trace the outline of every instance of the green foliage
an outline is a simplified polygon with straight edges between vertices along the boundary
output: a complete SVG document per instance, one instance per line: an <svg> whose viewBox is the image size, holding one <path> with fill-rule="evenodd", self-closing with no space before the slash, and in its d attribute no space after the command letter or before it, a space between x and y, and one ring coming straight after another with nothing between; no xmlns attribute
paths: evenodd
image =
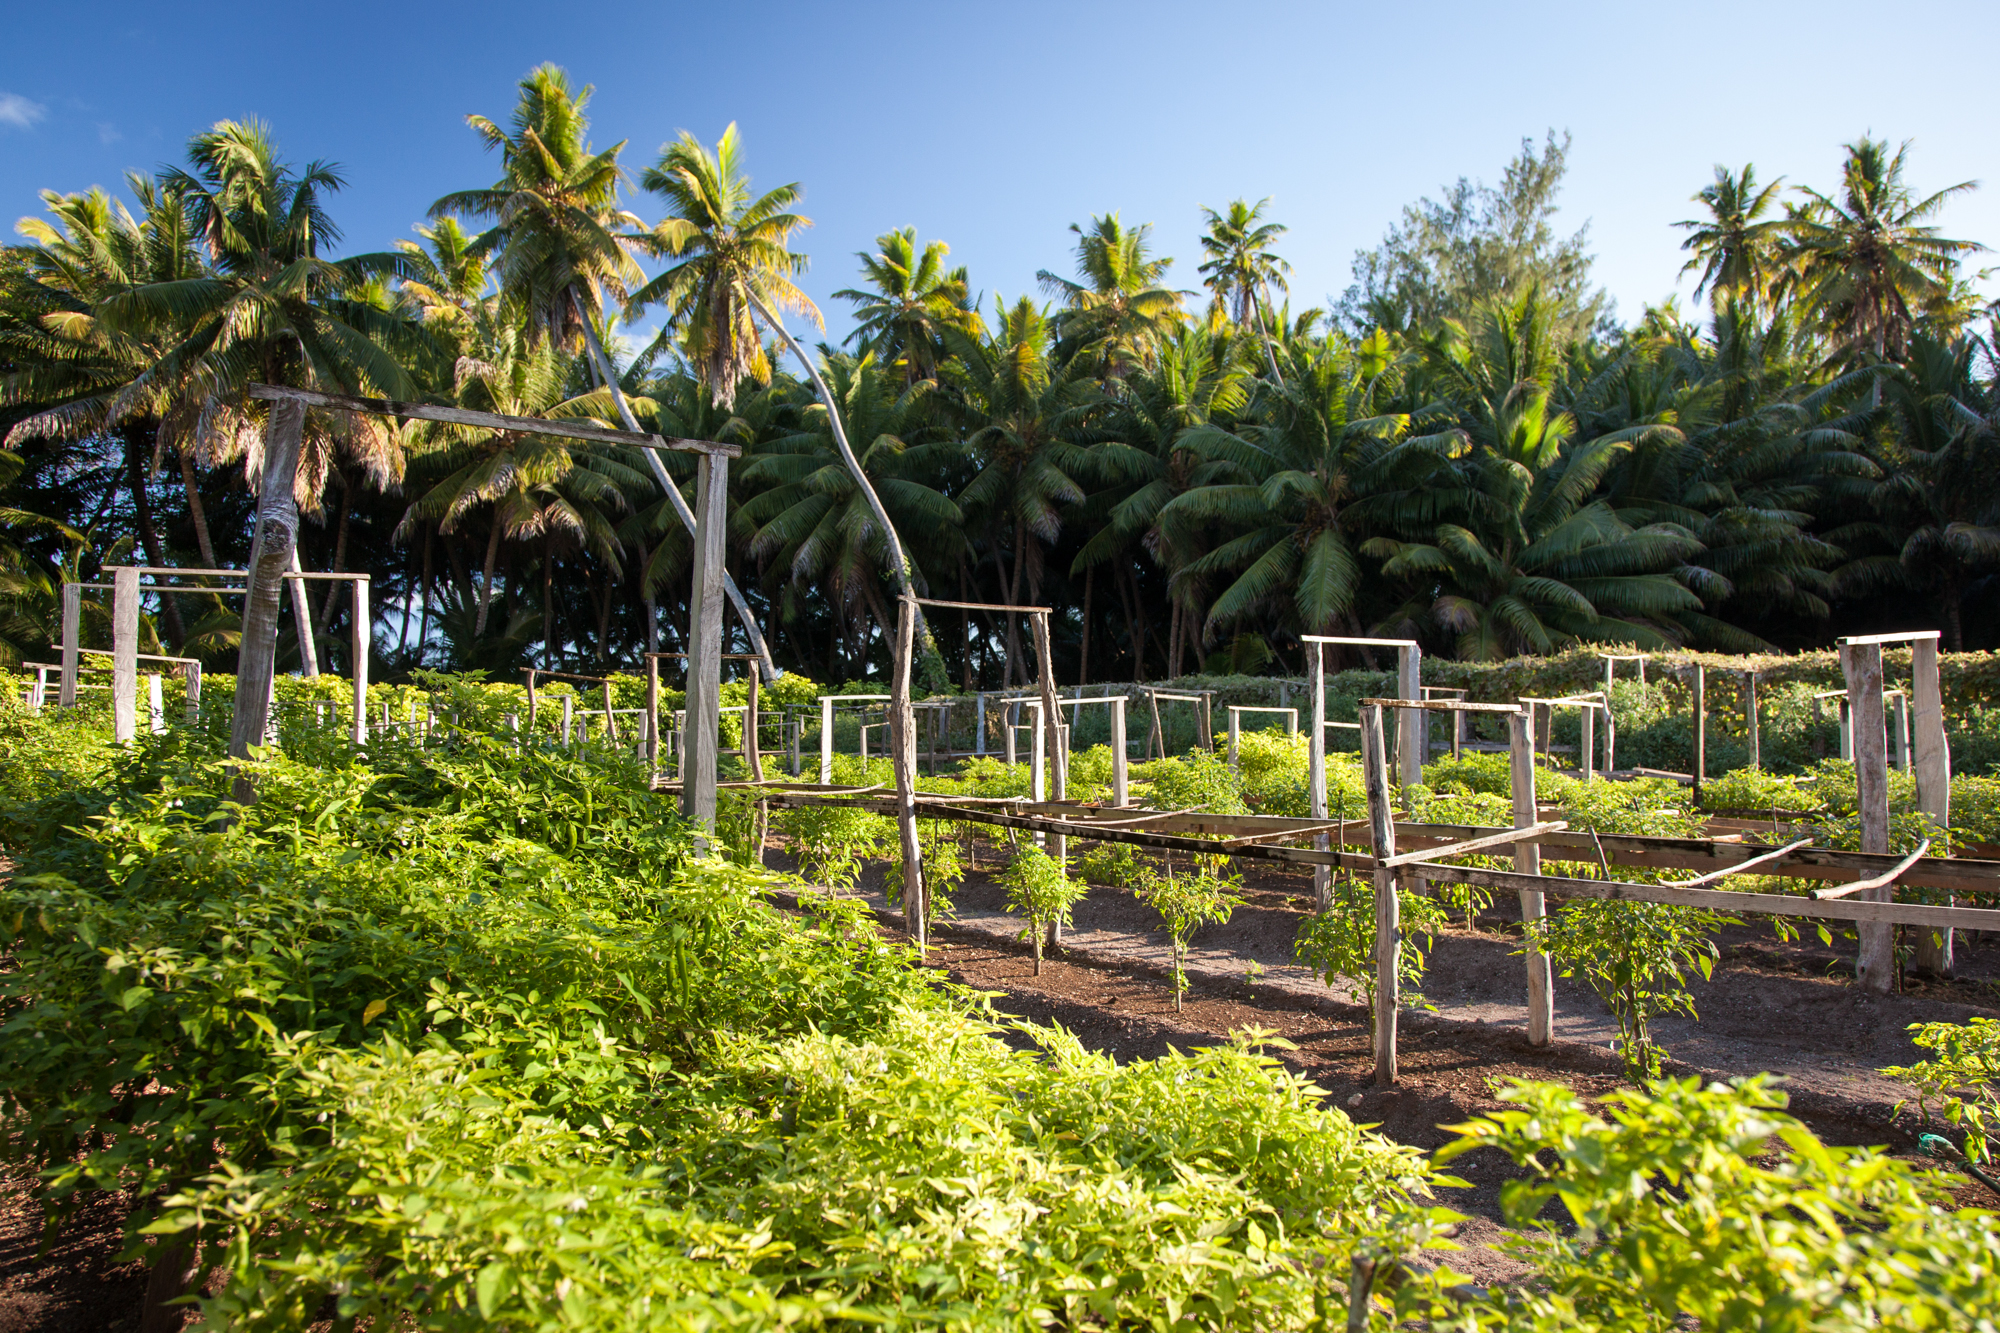
<svg viewBox="0 0 2000 1333"><path fill-rule="evenodd" d="M1010 909L1026 917L1028 923L1022 934L1033 942L1035 974L1040 972L1044 940L1052 927L1068 924L1074 904L1087 895L1087 885L1069 878L1060 863L1030 842L1024 842L1016 849L1011 863L1001 876Z"/></svg>
<svg viewBox="0 0 2000 1333"><path fill-rule="evenodd" d="M831 891L851 891L858 883L865 861L882 854L886 842L894 835L888 818L855 808L830 804L784 808L775 817L779 829L791 838L803 879Z"/></svg>
<svg viewBox="0 0 2000 1333"><path fill-rule="evenodd" d="M1458 791L1468 794L1508 796L1511 792L1511 758L1505 753L1469 751L1456 760L1447 757L1439 758L1423 767L1424 784L1440 792Z"/></svg>
<svg viewBox="0 0 2000 1333"><path fill-rule="evenodd" d="M966 868L961 851L961 839L969 836L973 825L940 820L917 820L918 837L922 858L927 925L957 916L952 895L963 882ZM903 909L904 863L898 843L898 854L891 855L885 867L884 884L889 901ZM885 838L892 836L892 831L885 831Z"/></svg>
<svg viewBox="0 0 2000 1333"><path fill-rule="evenodd" d="M1964 1133L1963 1152L1972 1163L1993 1160L1995 1135L2000 1135L2000 1021L1975 1017L1963 1026L1942 1021L1911 1024L1912 1041L1935 1054L1910 1066L1885 1068L1880 1072L1914 1087L1924 1125L1929 1126L1934 1108Z"/></svg>
<svg viewBox="0 0 2000 1333"><path fill-rule="evenodd" d="M1820 807L1823 797L1816 791L1804 790L1797 779L1781 777L1757 768L1741 768L1704 783L1700 800L1704 807L1717 810L1778 811L1809 811Z"/></svg>
<svg viewBox="0 0 2000 1333"><path fill-rule="evenodd" d="M1666 1054L1651 1035L1650 1020L1666 1013L1696 1014L1693 998L1687 987L1688 973L1696 971L1707 980L1719 955L1711 935L1734 919L1705 909L1662 904L1584 899L1568 902L1555 914L1530 924L1532 941L1566 977L1581 974L1616 1017L1622 1035L1619 1049L1628 1077L1641 1084L1659 1078Z"/></svg>
<svg viewBox="0 0 2000 1333"><path fill-rule="evenodd" d="M1239 814L1247 812L1236 777L1227 764L1226 756L1211 751L1191 750L1187 754L1134 766L1133 776L1148 785L1148 803L1152 808L1166 810L1196 809L1213 814Z"/></svg>
<svg viewBox="0 0 2000 1333"><path fill-rule="evenodd" d="M1308 914L1302 919L1294 941L1294 958L1332 987L1343 980L1360 989L1371 1016L1375 1012L1377 985L1375 892L1371 883L1352 876L1336 879L1331 887L1332 901L1327 911ZM1405 1005L1422 1007L1427 1004L1419 990L1425 973L1429 943L1447 923L1443 909L1430 895L1398 889L1398 904L1403 937L1398 960L1399 990Z"/></svg>
<svg viewBox="0 0 2000 1333"><path fill-rule="evenodd" d="M1274 731L1246 731L1239 734L1238 759L1239 788L1242 801L1251 813L1305 818L1311 813L1307 738L1303 733L1291 734ZM1329 763L1329 787L1335 781Z"/></svg>
<svg viewBox="0 0 2000 1333"><path fill-rule="evenodd" d="M1440 1300L1437 1286L1412 1285L1401 1292L1397 1316L1443 1330L1569 1333L1661 1333L1690 1326L1790 1333L1856 1333L1871 1328L1982 1330L2000 1277L1991 1248L1992 1213L1950 1210L1941 1175L1873 1149L1829 1147L1781 1109L1785 1098L1760 1078L1704 1088L1693 1079L1611 1094L1598 1108L1560 1085L1515 1082L1499 1095L1511 1108L1452 1128L1461 1137L1436 1155L1441 1165L1480 1148L1499 1149L1525 1174L1501 1186L1508 1224L1528 1234L1504 1242L1536 1270L1533 1282L1454 1291L1457 1300Z"/></svg>
<svg viewBox="0 0 2000 1333"><path fill-rule="evenodd" d="M1188 986L1185 974L1186 947L1194 931L1204 924L1224 924L1243 900L1213 866L1200 866L1192 874L1175 875L1170 864L1165 874L1146 874L1134 888L1135 896L1159 915L1172 942L1172 977L1176 1011L1180 1011L1182 998Z"/></svg>
<svg viewBox="0 0 2000 1333"><path fill-rule="evenodd" d="M1131 845L1120 843L1097 843L1076 860L1077 877L1089 883L1135 889L1153 873L1142 861Z"/></svg>

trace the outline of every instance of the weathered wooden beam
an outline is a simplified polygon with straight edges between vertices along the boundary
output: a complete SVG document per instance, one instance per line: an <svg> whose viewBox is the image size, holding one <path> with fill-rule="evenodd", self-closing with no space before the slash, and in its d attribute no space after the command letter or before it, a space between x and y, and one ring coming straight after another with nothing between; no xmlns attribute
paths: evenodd
<svg viewBox="0 0 2000 1333"><path fill-rule="evenodd" d="M1422 861L1469 854L1504 845L1510 845L1530 840L1546 832L1562 831L1568 828L1567 821L1551 821L1499 832L1461 842L1398 854L1378 861L1379 868L1386 869Z"/></svg>
<svg viewBox="0 0 2000 1333"><path fill-rule="evenodd" d="M429 421L635 447L731 458L741 456L741 446L711 441L682 439L604 427L585 422L497 414L425 403L369 398L253 383L247 393L253 399L296 402L308 406L367 414Z"/></svg>
<svg viewBox="0 0 2000 1333"><path fill-rule="evenodd" d="M355 579L350 587L352 596L350 638L352 703L353 712L350 736L352 743L358 746L365 743L367 736L366 714L369 685L370 658L372 653L372 622L370 606L370 582L366 579Z"/></svg>
<svg viewBox="0 0 2000 1333"><path fill-rule="evenodd" d="M973 603L923 598L913 598L921 606L975 611L1006 612L1029 614L1048 614L1053 608L1042 606Z"/></svg>
<svg viewBox="0 0 2000 1333"><path fill-rule="evenodd" d="M1548 1045L1553 1035L1553 993L1551 959L1537 947L1532 926L1546 916L1545 896L1539 884L1541 865L1539 848L1534 840L1523 840L1513 845L1514 872L1527 882L1516 886L1526 939L1524 949L1527 990L1527 1026L1530 1045ZM1508 718L1512 817L1516 828L1530 828L1537 822L1536 775L1529 715L1517 711Z"/></svg>
<svg viewBox="0 0 2000 1333"><path fill-rule="evenodd" d="M1399 698L1369 698L1358 701L1362 705L1382 706L1386 708L1444 712L1463 712L1509 714L1522 711L1517 704L1498 704L1478 703L1439 699L1427 700L1420 699L1410 700Z"/></svg>
<svg viewBox="0 0 2000 1333"><path fill-rule="evenodd" d="M921 613L913 597L898 598L894 631L889 718L889 742L894 776L896 817L902 858L903 907L907 933L921 955L927 945L925 879L915 806L916 760L915 716L912 705L912 680L916 625Z"/></svg>
<svg viewBox="0 0 2000 1333"><path fill-rule="evenodd" d="M1701 907L1718 911L1844 920L1873 924L1953 926L1964 929L2000 930L2000 910L1948 907L1917 903L1842 900L1824 901L1778 894L1717 890L1599 880L1523 876L1517 873L1425 864L1409 868L1406 872L1428 883L1459 883L1499 889L1516 889L1532 878L1537 879L1536 888L1568 898L1577 897Z"/></svg>
<svg viewBox="0 0 2000 1333"><path fill-rule="evenodd" d="M1810 845L1812 838L1803 838L1758 856L1754 856L1729 868L1713 871L1691 880L1674 882L1679 887L1694 887L1748 872L1751 868L1780 860L1793 852Z"/></svg>

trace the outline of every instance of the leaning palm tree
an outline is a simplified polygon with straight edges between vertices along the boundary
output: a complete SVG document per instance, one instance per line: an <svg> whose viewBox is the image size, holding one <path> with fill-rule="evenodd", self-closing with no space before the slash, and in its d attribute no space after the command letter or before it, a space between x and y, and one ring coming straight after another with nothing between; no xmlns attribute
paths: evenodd
<svg viewBox="0 0 2000 1333"><path fill-rule="evenodd" d="M1227 312L1240 325L1254 318L1274 379L1282 379L1264 320L1264 307L1271 303L1270 288L1285 289L1290 265L1270 251L1273 244L1287 229L1283 225L1262 221L1263 210L1270 201L1268 197L1252 206L1239 199L1231 203L1226 214L1203 208L1206 231L1200 243L1210 258L1198 268L1212 292L1214 309Z"/></svg>
<svg viewBox="0 0 2000 1333"><path fill-rule="evenodd" d="M1808 203L1790 222L1789 281L1806 317L1824 329L1835 347L1833 360L1851 365L1897 359L1926 307L1952 298L1959 257L1986 249L1978 243L1941 237L1931 222L1953 196L1976 188L1975 182L1961 182L1917 200L1903 176L1909 144L1891 154L1885 142L1865 138L1848 146L1837 198L1803 187Z"/></svg>
<svg viewBox="0 0 2000 1333"><path fill-rule="evenodd" d="M1036 275L1044 290L1065 304L1055 332L1067 345L1095 347L1101 375L1115 380L1151 362L1155 345L1185 319L1180 293L1159 285L1173 261L1150 256L1150 224L1126 228L1116 212L1094 218L1088 230L1073 223L1070 230L1077 234L1075 281L1043 270Z"/></svg>
<svg viewBox="0 0 2000 1333"><path fill-rule="evenodd" d="M869 289L842 289L835 296L855 303L856 326L846 341L870 349L884 365L900 365L907 385L933 376L943 353L943 327L967 327L978 315L969 305L969 286L965 268L947 269L948 244L933 239L918 252L915 227L895 230L877 238L877 254L858 254Z"/></svg>
<svg viewBox="0 0 2000 1333"><path fill-rule="evenodd" d="M1690 232L1681 248L1692 253L1681 273L1699 273L1695 298L1711 291L1717 304L1740 301L1761 306L1778 278L1782 259L1782 238L1788 223L1784 218L1768 217L1782 184L1782 176L1759 189L1754 165L1746 164L1739 176L1717 164L1713 182L1692 198L1706 206L1710 217L1673 224Z"/></svg>

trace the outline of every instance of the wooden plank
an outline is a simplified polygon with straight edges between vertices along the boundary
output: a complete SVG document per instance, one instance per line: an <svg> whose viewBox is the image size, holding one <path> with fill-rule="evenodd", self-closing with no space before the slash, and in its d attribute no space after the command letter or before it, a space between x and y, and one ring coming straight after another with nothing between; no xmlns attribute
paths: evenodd
<svg viewBox="0 0 2000 1333"><path fill-rule="evenodd" d="M64 582L61 596L61 673L59 682L58 705L65 708L74 706L76 702L82 588L74 582Z"/></svg>
<svg viewBox="0 0 2000 1333"><path fill-rule="evenodd" d="M675 438L604 427L585 422L497 414L424 403L370 398L252 383L247 394L254 399L297 402L304 405L374 415L391 416L611 444L733 458L741 455L741 446L717 442Z"/></svg>
<svg viewBox="0 0 2000 1333"><path fill-rule="evenodd" d="M1160 850L1200 853L1216 853L1217 845L1211 840L1176 836L1145 829L1077 825L1030 815L1002 814L984 809L954 806L919 799L917 810L919 817L979 823L1040 833L1066 833L1102 842L1114 842ZM1259 845L1243 848L1234 854L1246 858L1309 864L1338 866L1361 871L1373 870L1373 858L1364 855ZM890 802L859 803L879 813L891 813ZM801 802L802 794L785 794L772 799L788 804ZM803 796L805 803L834 803Z"/></svg>
<svg viewBox="0 0 2000 1333"><path fill-rule="evenodd" d="M1926 637L1913 642L1910 732L1918 808L1930 815L1940 829L1950 826L1950 760L1941 695L1938 639ZM1952 930L1920 933L1915 943L1914 962L1916 969L1925 975L1948 978L1955 973L1955 942Z"/></svg>
<svg viewBox="0 0 2000 1333"><path fill-rule="evenodd" d="M1852 728L1862 851L1885 854L1889 849L1889 818L1887 776L1887 738L1883 696L1882 651L1878 643L1842 646L1841 660L1848 692ZM1885 922L1872 922L1860 929L1856 965L1857 978L1863 987L1887 994L1894 986L1894 930ZM1882 901L1892 896L1893 890L1886 887L1867 891L1871 900Z"/></svg>
<svg viewBox="0 0 2000 1333"><path fill-rule="evenodd" d="M1316 835L1316 842L1324 844L1330 835L1344 835L1348 827L1360 827L1365 821L1351 820L1347 821L1334 821L1296 830L1277 830L1224 840L1217 845L1221 848L1229 850L1275 839L1287 839L1309 834Z"/></svg>
<svg viewBox="0 0 2000 1333"><path fill-rule="evenodd" d="M1427 759L1430 720L1423 711L1403 709L1396 713L1398 781L1404 788L1422 783L1422 767ZM1421 702L1421 648L1415 644L1398 648L1398 688L1404 702Z"/></svg>
<svg viewBox="0 0 2000 1333"><path fill-rule="evenodd" d="M1833 887L1811 890L1808 896L1820 901L1890 889L1901 875L1925 856L1931 844L1929 839L1923 839L1916 850L1882 875Z"/></svg>
<svg viewBox="0 0 2000 1333"><path fill-rule="evenodd" d="M1411 647L1418 646L1414 640L1331 636L1301 635L1301 641L1311 644L1358 646L1365 647Z"/></svg>
<svg viewBox="0 0 2000 1333"><path fill-rule="evenodd" d="M1934 646L1941 637L1941 632L1936 630L1922 630L1871 635L1845 636L1836 641L1841 645L1863 646L1922 641L1930 641Z"/></svg>
<svg viewBox="0 0 2000 1333"><path fill-rule="evenodd" d="M1821 901L1788 895L1716 890L1598 880L1540 877L1535 887L1562 896L1702 907L1718 911L1856 921L1861 923L1949 926L1965 929L2000 930L2000 910L1948 907L1917 903L1839 900ZM1410 868L1405 872L1428 883L1464 883L1499 889L1517 888L1531 878L1516 873L1424 864Z"/></svg>
<svg viewBox="0 0 2000 1333"><path fill-rule="evenodd" d="M1323 645L1308 639L1308 711L1313 723L1308 727L1309 811L1314 820L1325 821L1330 815L1327 779L1327 755L1324 731L1326 698ZM1315 912L1325 912L1331 907L1331 873L1327 867L1321 866L1314 869L1314 890ZM1314 839L1314 847L1322 851L1331 850L1331 838L1323 833Z"/></svg>
<svg viewBox="0 0 2000 1333"><path fill-rule="evenodd" d="M1371 698L1358 701L1363 705L1376 705L1390 708L1442 712L1462 712L1512 714L1522 711L1517 705L1508 704L1471 703L1454 700L1407 700L1399 698Z"/></svg>
<svg viewBox="0 0 2000 1333"><path fill-rule="evenodd" d="M1049 614L1053 608L1042 606L973 603L922 598L914 598L918 605L923 606L974 611L1007 612L1030 614Z"/></svg>
<svg viewBox="0 0 2000 1333"><path fill-rule="evenodd" d="M1513 844L1532 839L1545 832L1560 831L1568 828L1567 821L1550 821L1495 833L1461 842L1399 854L1377 861L1380 868L1387 869L1420 861L1470 854L1495 847Z"/></svg>

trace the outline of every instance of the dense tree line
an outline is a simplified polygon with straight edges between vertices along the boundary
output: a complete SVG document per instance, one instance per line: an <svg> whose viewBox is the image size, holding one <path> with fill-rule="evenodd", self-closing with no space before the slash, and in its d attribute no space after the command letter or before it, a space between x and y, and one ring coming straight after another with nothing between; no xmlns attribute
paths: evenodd
<svg viewBox="0 0 2000 1333"><path fill-rule="evenodd" d="M443 194L418 239L336 259L338 167L286 164L265 126L224 122L191 141L185 165L129 179L130 207L101 192L54 194L0 260L0 654L35 659L55 637L59 580L120 562L234 567L246 559L263 409L244 390L260 380L741 443L731 477L730 568L782 663L831 681L880 672L899 572L886 514L916 587L949 599L1053 605L1064 679L1124 680L1205 670L1297 670L1303 632L1412 634L1442 653L1489 658L1591 640L1738 650L1816 644L1865 627L1937 624L1952 647L1992 647L2000 588L2000 391L1969 264L1983 247L1939 234L1938 213L1962 185L1922 197L1907 179L1907 151L1867 138L1849 146L1826 193L1719 168L1684 239L1702 311L1656 306L1625 326L1591 280L1587 238L1552 228L1567 141L1527 142L1497 187L1464 182L1408 209L1329 309L1294 309L1270 201L1206 210L1197 289L1180 290L1148 231L1111 213L1078 225L1068 268L1039 273L1040 293L984 299L942 242L892 230L860 262L851 337L784 361L818 311L797 287L800 187L752 190L734 127L712 148L684 135L643 168L589 142L586 90L548 66L526 79L509 121L468 118L500 167L492 184ZM692 467L674 455L453 426L314 412L299 468L307 567L372 573L377 669L622 664L683 637L692 551L668 487L691 490ZM1031 656L1018 621L953 612L934 621L930 687L1023 680ZM148 609L161 642L228 666L238 609L189 598ZM345 652L344 595L329 584L311 607L322 661ZM645 346L613 336L620 323L660 327Z"/></svg>

